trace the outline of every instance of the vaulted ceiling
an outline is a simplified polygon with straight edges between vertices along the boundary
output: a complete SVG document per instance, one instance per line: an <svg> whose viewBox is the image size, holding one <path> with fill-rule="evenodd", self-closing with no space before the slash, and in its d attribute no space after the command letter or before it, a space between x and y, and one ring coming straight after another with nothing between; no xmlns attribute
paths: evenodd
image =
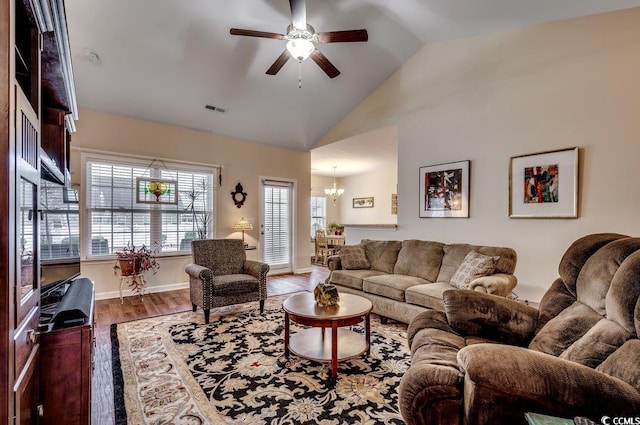
<svg viewBox="0 0 640 425"><path fill-rule="evenodd" d="M285 40L232 36L228 30L233 27L284 33L291 20L289 1L281 0L65 0L78 103L80 107L175 125L293 149L308 150L327 132L426 43L501 30L640 5L640 0L329 0L307 0L307 20L318 32L367 28L369 42L318 44L318 48L342 73L332 80L309 58L300 65L291 58L275 77L264 73L285 49ZM205 104L225 109L224 113L206 109ZM302 87L297 87L300 72Z"/></svg>

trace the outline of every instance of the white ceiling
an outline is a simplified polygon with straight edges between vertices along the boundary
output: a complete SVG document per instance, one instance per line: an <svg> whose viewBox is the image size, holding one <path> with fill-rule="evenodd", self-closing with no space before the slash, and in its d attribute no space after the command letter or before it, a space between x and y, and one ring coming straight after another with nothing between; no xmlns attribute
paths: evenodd
<svg viewBox="0 0 640 425"><path fill-rule="evenodd" d="M234 36L228 34L231 27L283 33L290 22L289 1L278 0L66 0L67 19L79 107L97 110L220 134L258 142L306 151L426 43L640 5L637 0L307 0L308 23L319 32L367 28L369 42L321 44L317 46L342 73L336 79L329 79L311 59L302 63L302 88L298 88L298 63L291 58L275 77L264 73L285 48L282 40ZM224 114L204 109L207 103L227 109ZM100 57L96 63L89 62L84 54L92 50Z"/></svg>

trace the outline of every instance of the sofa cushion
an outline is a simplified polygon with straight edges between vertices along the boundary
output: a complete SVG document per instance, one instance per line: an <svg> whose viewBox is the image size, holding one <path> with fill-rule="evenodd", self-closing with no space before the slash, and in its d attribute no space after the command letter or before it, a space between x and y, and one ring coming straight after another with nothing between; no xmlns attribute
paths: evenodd
<svg viewBox="0 0 640 425"><path fill-rule="evenodd" d="M451 285L447 282L437 282L433 283L425 284L410 287L405 292L405 298L407 303L421 306L427 308L444 311L443 293L447 290L452 290Z"/></svg>
<svg viewBox="0 0 640 425"><path fill-rule="evenodd" d="M402 246L402 241L378 241L365 239L361 241L365 249L366 256L370 264L372 269L388 273L392 273L400 250Z"/></svg>
<svg viewBox="0 0 640 425"><path fill-rule="evenodd" d="M394 269L394 273L404 275L419 277L427 280L431 282L435 282L438 276L443 254L443 243L429 241L411 240L406 240L402 242L402 247L398 254L397 260Z"/></svg>
<svg viewBox="0 0 640 425"><path fill-rule="evenodd" d="M410 276L392 274L388 275L384 275L364 278L363 287L364 292L373 294L399 301L405 301L405 290L413 286L428 283L427 281L421 278Z"/></svg>
<svg viewBox="0 0 640 425"><path fill-rule="evenodd" d="M346 245L340 248L339 257L340 255L341 264L344 269L350 270L369 269L371 265L367 259L363 245Z"/></svg>
<svg viewBox="0 0 640 425"><path fill-rule="evenodd" d="M366 269L361 270L335 270L331 272L330 279L330 283L331 283L359 290L363 290L363 279L374 276L384 275L384 273L376 270Z"/></svg>
<svg viewBox="0 0 640 425"><path fill-rule="evenodd" d="M474 251L484 255L500 257L496 265L494 273L500 273L513 274L516 265L517 255L513 249L501 247L479 246L464 244L450 244L443 247L444 254L437 281L440 282L450 282L452 277L468 253Z"/></svg>
<svg viewBox="0 0 640 425"><path fill-rule="evenodd" d="M494 272L499 257L480 254L475 251L469 252L452 277L450 281L451 285L459 289L467 289L472 281L477 278L490 275Z"/></svg>

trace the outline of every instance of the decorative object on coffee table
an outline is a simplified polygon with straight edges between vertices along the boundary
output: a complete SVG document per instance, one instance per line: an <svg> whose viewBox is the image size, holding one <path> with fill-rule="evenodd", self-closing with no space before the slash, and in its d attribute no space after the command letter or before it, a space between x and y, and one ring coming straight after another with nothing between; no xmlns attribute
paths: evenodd
<svg viewBox="0 0 640 425"><path fill-rule="evenodd" d="M314 290L314 298L317 303L322 306L332 306L337 304L340 300L338 292L336 286L331 284L326 284L322 282L317 284Z"/></svg>

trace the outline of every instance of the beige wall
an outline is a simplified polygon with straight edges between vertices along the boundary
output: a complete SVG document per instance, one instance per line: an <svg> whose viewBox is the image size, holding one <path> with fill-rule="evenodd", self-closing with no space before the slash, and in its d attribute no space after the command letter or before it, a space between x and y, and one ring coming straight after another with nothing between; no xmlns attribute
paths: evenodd
<svg viewBox="0 0 640 425"><path fill-rule="evenodd" d="M538 300L557 275L557 265L568 245L578 237L595 232L617 232L640 236L640 192L637 181L640 150L640 7L628 10L552 23L506 32L427 45L365 100L317 145L323 145L392 124L398 124L398 181L399 211L397 232L379 232L372 236L390 239L419 238L433 240L509 246L517 250L519 257L516 273L520 281L515 291L522 298ZM508 214L508 173L510 156L580 146L579 219L509 219ZM471 159L471 206L469 219L418 219L418 170L419 166Z"/></svg>
<svg viewBox="0 0 640 425"><path fill-rule="evenodd" d="M397 162L391 162L388 167L380 168L376 171L363 174L345 177L342 180L342 186L345 190L344 200L341 204L340 215L340 219L343 223L350 224L396 224L396 215L391 215L391 194L396 193L397 187ZM353 208L353 198L374 197L374 204L373 208Z"/></svg>
<svg viewBox="0 0 640 425"><path fill-rule="evenodd" d="M72 136L73 158L72 180L76 188L81 182L80 149L99 150L122 154L139 155L151 158L162 158L206 164L219 164L223 166L223 184L218 189L216 236L220 238L240 238L240 233L231 231L233 225L242 216L255 221L254 230L245 232L245 240L252 245L259 245L259 177L274 177L297 180L297 187L295 211L294 270L300 272L310 270L310 259L308 253L309 239L310 153L279 148L199 131L176 127L83 109L77 122L77 132ZM95 281L97 296L107 296L118 290L119 280L113 273L114 260L96 261L82 260L82 275ZM187 277L183 270L186 263L190 262L191 256L160 258L161 268L157 275L146 274L152 291L161 286L187 282ZM240 210L235 206L230 195L240 181L248 195L244 205Z"/></svg>

